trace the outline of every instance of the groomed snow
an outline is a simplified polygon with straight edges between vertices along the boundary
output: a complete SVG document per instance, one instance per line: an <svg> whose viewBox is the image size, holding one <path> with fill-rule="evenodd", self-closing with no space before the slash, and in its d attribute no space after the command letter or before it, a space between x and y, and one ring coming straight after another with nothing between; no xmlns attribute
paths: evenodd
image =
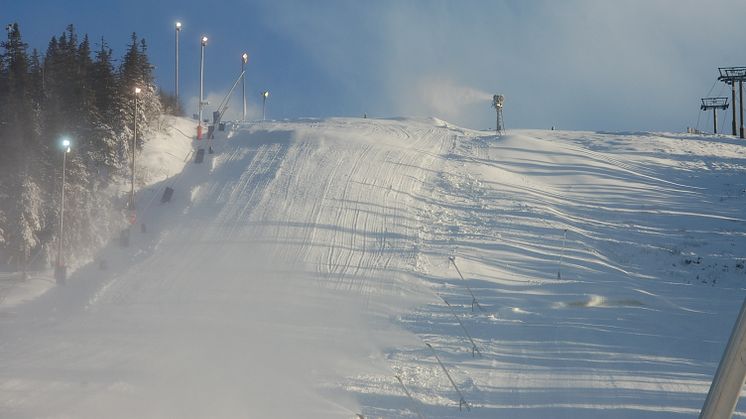
<svg viewBox="0 0 746 419"><path fill-rule="evenodd" d="M164 167L163 178L138 194L139 220L147 230L133 229L129 248L114 242L61 286L28 303L0 306L0 417L46 417L61 418L264 417L349 418L362 413L365 417L586 418L680 418L697 416L745 293L746 206L744 145L735 139L674 134L513 131L504 136L463 129L435 119L338 119L248 124L219 134L203 164L188 163L182 171ZM437 353L472 411L459 412L459 397L436 360ZM159 196L167 185L176 189L172 202L160 205ZM481 355L474 358L469 333ZM183 153L165 148L177 160Z"/></svg>

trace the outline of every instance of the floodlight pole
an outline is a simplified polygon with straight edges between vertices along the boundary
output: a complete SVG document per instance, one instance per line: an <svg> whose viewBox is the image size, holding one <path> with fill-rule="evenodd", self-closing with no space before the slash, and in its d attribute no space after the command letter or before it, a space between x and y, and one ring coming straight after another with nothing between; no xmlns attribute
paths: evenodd
<svg viewBox="0 0 746 419"><path fill-rule="evenodd" d="M242 122L246 121L246 100L245 77L245 66L248 60L248 54L244 53L242 56L241 66L242 90Z"/></svg>
<svg viewBox="0 0 746 419"><path fill-rule="evenodd" d="M66 277L66 271L64 267L64 262L62 258L62 246L64 226L65 183L66 175L66 157L71 149L69 140L65 139L62 144L64 148L63 151L62 177L61 184L61 193L59 215L59 230L57 242L57 253L55 267L55 279L57 283L64 284Z"/></svg>
<svg viewBox="0 0 746 419"><path fill-rule="evenodd" d="M198 125L201 127L203 115L204 99L204 61L205 49L206 43L208 39L205 35L201 39L200 65L200 93L199 106L198 119L199 117Z"/></svg>
<svg viewBox="0 0 746 419"><path fill-rule="evenodd" d="M65 198L64 194L66 175L66 157L70 150L70 147L66 147L63 151L62 179L61 184L60 214L59 219L59 229L58 244L56 264L59 267L61 267L63 262L62 257L62 237L64 229L64 216Z"/></svg>
<svg viewBox="0 0 746 419"><path fill-rule="evenodd" d="M178 106L179 92L179 38L181 27L182 26L181 22L176 22L175 29L175 97L176 103Z"/></svg>

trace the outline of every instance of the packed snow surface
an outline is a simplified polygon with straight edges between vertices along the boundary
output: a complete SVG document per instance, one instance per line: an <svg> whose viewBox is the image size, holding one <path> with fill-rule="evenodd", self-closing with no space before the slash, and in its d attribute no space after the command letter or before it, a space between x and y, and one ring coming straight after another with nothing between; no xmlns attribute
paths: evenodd
<svg viewBox="0 0 746 419"><path fill-rule="evenodd" d="M218 134L203 164L188 163L181 173L168 173L138 194L138 224L133 226L128 248L115 240L90 264L73 273L68 282L25 304L0 305L0 418L302 417L307 418L395 417L554 418L690 418L698 414L745 293L746 207L744 145L733 138L672 134L515 131L503 136L463 129L435 119L330 119L248 124ZM167 185L175 190L172 202L160 204L160 195Z"/></svg>

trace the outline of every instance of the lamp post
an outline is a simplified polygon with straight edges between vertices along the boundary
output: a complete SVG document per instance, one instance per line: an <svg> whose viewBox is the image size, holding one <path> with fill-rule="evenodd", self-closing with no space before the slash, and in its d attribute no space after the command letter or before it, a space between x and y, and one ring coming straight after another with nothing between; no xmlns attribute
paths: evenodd
<svg viewBox="0 0 746 419"><path fill-rule="evenodd" d="M66 267L62 258L62 243L64 224L64 204L65 200L64 196L66 171L66 157L71 149L71 143L69 139L64 138L61 143L63 147L63 161L62 168L61 191L59 214L59 228L57 244L58 246L55 267L55 279L58 284L64 284L66 279Z"/></svg>
<svg viewBox="0 0 746 419"><path fill-rule="evenodd" d="M198 134L201 134L201 130L203 107L205 105L204 98L204 89L203 85L204 75L204 57L205 47L208 40L207 36L202 36L201 41L200 66L200 89L199 110L198 115L199 121L199 125Z"/></svg>
<svg viewBox="0 0 746 419"><path fill-rule="evenodd" d="M140 87L136 87L134 90L135 95L134 106L134 131L132 147L131 172L131 189L129 206L130 210L134 213L135 209L135 162L137 139L137 128L138 106L138 97L141 91Z"/></svg>
<svg viewBox="0 0 746 419"><path fill-rule="evenodd" d="M265 91L261 94L263 99L262 108L262 116L263 114L262 120L264 121L266 118L266 101L269 95L269 91Z"/></svg>
<svg viewBox="0 0 746 419"><path fill-rule="evenodd" d="M246 91L245 86L245 66L248 61L248 54L243 52L242 57L241 69L242 79L242 122L245 122L246 118L246 99L245 95Z"/></svg>
<svg viewBox="0 0 746 419"><path fill-rule="evenodd" d="M181 22L176 22L175 27L175 97L176 103L178 106L179 90L179 35L181 30L181 26L182 26Z"/></svg>

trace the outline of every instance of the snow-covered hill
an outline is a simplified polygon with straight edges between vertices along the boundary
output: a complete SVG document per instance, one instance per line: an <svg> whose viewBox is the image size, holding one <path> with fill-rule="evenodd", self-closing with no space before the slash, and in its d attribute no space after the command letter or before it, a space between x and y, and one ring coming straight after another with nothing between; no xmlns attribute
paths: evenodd
<svg viewBox="0 0 746 419"><path fill-rule="evenodd" d="M212 145L216 153L138 194L139 219L148 229L134 231L128 248L112 244L92 264L74 273L66 287L57 287L31 303L0 309L0 417L314 417L458 417L461 394L475 418L693 417L699 411L745 292L746 206L744 145L730 138L666 134L516 131L502 137L456 127L435 119L330 119L250 124L219 135ZM157 204L165 185L176 189L172 203ZM458 389L454 389L437 359L448 371Z"/></svg>

